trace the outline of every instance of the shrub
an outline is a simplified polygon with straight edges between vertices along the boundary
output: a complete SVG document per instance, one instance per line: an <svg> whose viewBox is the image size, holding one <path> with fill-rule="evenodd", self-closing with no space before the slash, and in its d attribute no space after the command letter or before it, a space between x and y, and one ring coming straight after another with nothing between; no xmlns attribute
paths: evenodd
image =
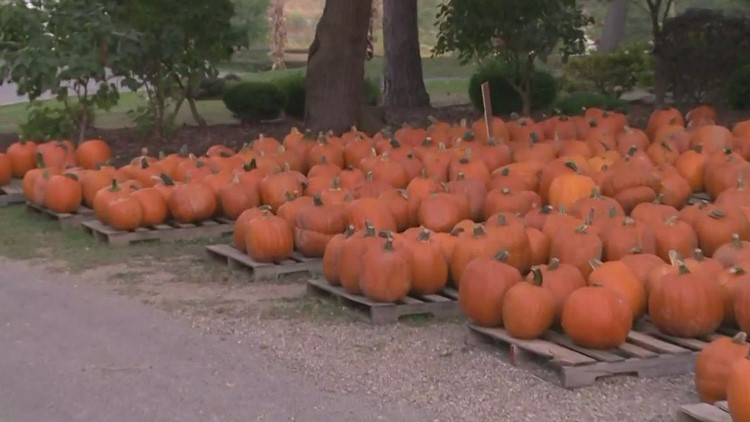
<svg viewBox="0 0 750 422"><path fill-rule="evenodd" d="M301 72L296 72L275 80L274 83L285 95L287 99L286 105L283 111L288 115L300 119L304 118L305 104L305 75Z"/></svg>
<svg viewBox="0 0 750 422"><path fill-rule="evenodd" d="M727 83L727 101L729 105L736 109L750 109L750 65L745 65L734 71Z"/></svg>
<svg viewBox="0 0 750 422"><path fill-rule="evenodd" d="M286 106L287 100L283 91L278 88L275 84L264 82L241 82L226 87L223 97L224 104L233 114L237 118L243 122L250 123L278 117Z"/></svg>
<svg viewBox="0 0 750 422"><path fill-rule="evenodd" d="M583 90L596 91L609 96L617 97L648 81L652 72L652 60L650 54L651 48L649 44L639 43L624 46L610 53L597 53L588 55L572 57L564 67L564 71L573 90Z"/></svg>
<svg viewBox="0 0 750 422"><path fill-rule="evenodd" d="M305 102L305 74L298 72L284 76L273 81L274 84L285 94L287 101L284 111L287 115L300 119L304 118ZM378 84L367 77L365 80L365 99L368 105L377 105L380 101L380 88Z"/></svg>
<svg viewBox="0 0 750 422"><path fill-rule="evenodd" d="M627 104L625 101L613 96L608 96L598 92L582 91L578 91L569 94L557 100L554 107L559 113L566 115L581 115L588 108L594 107L609 110L625 111Z"/></svg>
<svg viewBox="0 0 750 422"><path fill-rule="evenodd" d="M53 107L37 102L32 102L29 107L28 115L25 122L20 123L19 128L20 135L26 139L40 140L59 139L72 139L76 126L73 116L62 107ZM74 114L79 114L84 112L84 108L76 104L72 104ZM89 114L89 122L93 126L93 114Z"/></svg>
<svg viewBox="0 0 750 422"><path fill-rule="evenodd" d="M472 103L477 110L484 111L481 92L481 84L489 81L493 113L500 114L506 114L520 111L522 107L522 100L520 95L513 87L509 81L514 77L514 73L506 64L495 61L489 61L482 64L472 76L469 85L469 96ZM532 74L531 83L531 105L533 109L543 109L551 105L557 95L557 84L555 78L548 72L537 70Z"/></svg>
<svg viewBox="0 0 750 422"><path fill-rule="evenodd" d="M734 70L750 62L750 20L742 14L725 14L720 10L690 9L683 13L666 21L660 38L656 44L655 52L661 60L657 72L672 90L674 99L679 104L693 104L699 102L713 102L723 99L727 83Z"/></svg>
<svg viewBox="0 0 750 422"><path fill-rule="evenodd" d="M199 84L195 97L196 100L204 100L219 99L223 97L224 91L228 81L238 81L241 79L236 75L232 74L228 74L222 77L210 78L202 80Z"/></svg>

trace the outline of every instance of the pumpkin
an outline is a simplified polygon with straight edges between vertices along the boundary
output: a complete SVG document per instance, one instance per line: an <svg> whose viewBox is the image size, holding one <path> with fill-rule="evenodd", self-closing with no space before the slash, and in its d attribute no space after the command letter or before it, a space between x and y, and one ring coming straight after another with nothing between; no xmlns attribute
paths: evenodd
<svg viewBox="0 0 750 422"><path fill-rule="evenodd" d="M109 172L102 170L89 170L84 173L84 175L80 180L83 198L83 204L92 209L95 196L98 191L111 185L114 179Z"/></svg>
<svg viewBox="0 0 750 422"><path fill-rule="evenodd" d="M590 226L584 224L577 227L572 231L560 230L552 239L552 245L550 249L550 256L558 258L560 262L570 264L576 266L584 277L588 278L592 270L589 263L592 259L601 260L603 249L602 242L598 235L594 232Z"/></svg>
<svg viewBox="0 0 750 422"><path fill-rule="evenodd" d="M0 186L10 183L13 177L13 174L11 161L6 154L0 152Z"/></svg>
<svg viewBox="0 0 750 422"><path fill-rule="evenodd" d="M465 177L464 173L459 173L456 179L447 183L446 188L447 192L455 194L464 195L468 201L470 213L470 218L475 221L479 221L481 218L485 209L485 204L488 194L486 183L478 179L469 179ZM538 207L540 202L536 202Z"/></svg>
<svg viewBox="0 0 750 422"><path fill-rule="evenodd" d="M580 174L576 169L576 174L563 174L554 179L550 185L548 195L550 205L557 207L561 205L570 207L581 199L589 197L596 184L590 177Z"/></svg>
<svg viewBox="0 0 750 422"><path fill-rule="evenodd" d="M392 303L404 298L411 289L412 273L408 254L403 250L395 249L392 237L387 236L383 245L378 247L370 247L361 258L362 266L359 283L362 294L375 302Z"/></svg>
<svg viewBox="0 0 750 422"><path fill-rule="evenodd" d="M587 282L590 285L598 285L602 287L613 291L623 297L629 305L634 319L638 319L645 313L646 303L646 293L644 285L630 269L626 264L618 261L611 261L604 263L597 260L593 260L589 263L593 270L589 276Z"/></svg>
<svg viewBox="0 0 750 422"><path fill-rule="evenodd" d="M450 269L451 277L457 287L460 287L460 282L464 279L463 274L468 264L475 259L482 257L491 257L496 254L499 249L499 245L496 238L487 233L482 225L478 224L474 226L471 236L459 236L455 243L450 258ZM509 258L505 255L504 259Z"/></svg>
<svg viewBox="0 0 750 422"><path fill-rule="evenodd" d="M630 252L631 254L622 257L619 261L628 266L636 277L645 287L649 273L655 268L665 264L665 262L661 257L651 254L646 254L637 249Z"/></svg>
<svg viewBox="0 0 750 422"><path fill-rule="evenodd" d="M140 203L136 198L129 195L115 196L111 201L107 203L105 210L106 214L106 222L108 226L115 230L127 231L139 228L142 224L142 209Z"/></svg>
<svg viewBox="0 0 750 422"><path fill-rule="evenodd" d="M529 253L531 265L536 266L541 265L549 261L551 244L550 240L542 231L532 227L525 228L529 243Z"/></svg>
<svg viewBox="0 0 750 422"><path fill-rule="evenodd" d="M109 203L118 198L129 195L129 190L121 188L117 181L113 179L110 186L100 189L95 195L93 203L93 208L96 218L103 223L108 224L107 216ZM140 215L138 219L140 225ZM127 206L123 206L124 209Z"/></svg>
<svg viewBox="0 0 750 422"><path fill-rule="evenodd" d="M240 179L238 174L234 174L230 183L221 187L218 192L218 199L221 210L225 217L235 221L243 211L259 205L259 198L257 191L251 190L240 184Z"/></svg>
<svg viewBox="0 0 750 422"><path fill-rule="evenodd" d="M206 220L212 217L215 213L217 209L217 199L215 193L205 184L201 182L186 182L174 188L168 200L168 205L170 213L174 220L181 223L191 223Z"/></svg>
<svg viewBox="0 0 750 422"><path fill-rule="evenodd" d="M340 233L332 237L325 248L322 260L323 272L324 278L332 285L340 285L339 273L340 257L346 240L354 234L355 230L353 225L348 225L344 233Z"/></svg>
<svg viewBox="0 0 750 422"><path fill-rule="evenodd" d="M531 267L530 241L524 225L520 220L515 220L509 219L505 214L499 214L496 218L489 220L485 226L488 234L496 238L496 244L498 248L508 251L510 256L507 260L507 264L514 266L523 274L527 273Z"/></svg>
<svg viewBox="0 0 750 422"><path fill-rule="evenodd" d="M693 192L702 192L704 189L704 176L709 154L704 154L702 145L697 146L679 156L675 164L676 170L689 184Z"/></svg>
<svg viewBox="0 0 750 422"><path fill-rule="evenodd" d="M10 145L6 150L6 154L10 162L13 177L18 178L23 178L28 171L37 167L38 160L37 157L37 144L30 141L21 140Z"/></svg>
<svg viewBox="0 0 750 422"><path fill-rule="evenodd" d="M259 184L259 190L260 198L262 203L270 206L274 213L282 204L288 200L287 194L295 192L304 192L303 185L298 177L294 172L287 170L265 176Z"/></svg>
<svg viewBox="0 0 750 422"><path fill-rule="evenodd" d="M706 255L712 256L717 249L724 244L731 241L736 233L740 239L746 240L750 239L750 224L744 214L738 208L733 208L713 206L709 212L698 216L694 223L694 228L698 238L700 247Z"/></svg>
<svg viewBox="0 0 750 422"><path fill-rule="evenodd" d="M370 197L356 199L346 204L345 215L347 223L354 225L357 230L361 230L365 228L368 221L378 230L397 231L398 227L393 214L387 204L376 198Z"/></svg>
<svg viewBox="0 0 750 422"><path fill-rule="evenodd" d="M75 162L81 167L85 169L95 169L109 161L112 157L112 152L108 144L102 140L98 139L92 139L81 142L75 150Z"/></svg>
<svg viewBox="0 0 750 422"><path fill-rule="evenodd" d="M264 211L269 210L270 212L270 207L266 206L260 206L262 207L248 209L241 213L235 221L233 229L233 243L236 248L242 252L246 252L245 230L249 221L255 218L262 216Z"/></svg>
<svg viewBox="0 0 750 422"><path fill-rule="evenodd" d="M586 281L576 266L561 263L558 259L553 257L547 265L543 265L539 267L540 275L543 279L542 286L550 291L553 297L555 306L555 315L553 324L557 326L560 324L563 306L568 297L573 291L586 286ZM534 273L530 273L527 277L534 277Z"/></svg>
<svg viewBox="0 0 750 422"><path fill-rule="evenodd" d="M283 218L291 228L295 228L297 216L303 209L313 205L313 198L308 196L299 196L298 194L286 193L287 201L280 206L276 212L276 215Z"/></svg>
<svg viewBox="0 0 750 422"><path fill-rule="evenodd" d="M746 343L747 333L740 331L732 338L722 336L714 340L697 355L695 366L695 384L698 395L701 401L712 404L718 401L727 400L727 386L733 365L743 359L750 351L750 344Z"/></svg>
<svg viewBox="0 0 750 422"><path fill-rule="evenodd" d="M448 280L448 264L440 245L432 236L430 230L422 228L416 238L408 243L407 248L410 260L409 264L412 272L411 278L412 282L411 291L415 294L421 295L428 294L433 294L442 290L445 286Z"/></svg>
<svg viewBox="0 0 750 422"><path fill-rule="evenodd" d="M620 224L612 224L602 233L603 247L603 256L605 260L611 261L615 261L630 253L633 249L637 248L646 253L656 253L655 240L652 228L648 227L645 223L639 222L630 217L623 217Z"/></svg>
<svg viewBox="0 0 750 422"><path fill-rule="evenodd" d="M649 293L648 306L650 317L656 327L666 334L681 337L698 337L713 333L721 324L724 317L723 298L721 287L714 281L706 278L700 273L691 273L683 261L677 260L677 272L663 276L660 281L653 285Z"/></svg>
<svg viewBox="0 0 750 422"><path fill-rule="evenodd" d="M246 251L249 257L255 261L261 263L277 263L286 260L293 254L294 248L294 242L292 230L284 219L274 215L268 210L263 210L261 215L248 221L245 228L245 233Z"/></svg>
<svg viewBox="0 0 750 422"><path fill-rule="evenodd" d="M323 257L327 245L334 236L343 232L346 228L346 224L343 216L344 208L340 205L327 205L322 202L319 195L313 195L313 205L300 210L296 217L296 222L294 228L294 237L295 245L300 253L308 257Z"/></svg>
<svg viewBox="0 0 750 422"><path fill-rule="evenodd" d="M750 355L746 357L735 362L731 369L727 384L727 402L730 416L733 421L750 421L750 392Z"/></svg>
<svg viewBox="0 0 750 422"><path fill-rule="evenodd" d="M655 243L655 254L665 261L669 260L669 250L675 250L682 256L687 256L698 247L698 239L695 232L689 223L680 220L679 216L672 215L660 223L654 223L650 225L653 235Z"/></svg>
<svg viewBox="0 0 750 422"><path fill-rule="evenodd" d="M449 193L433 193L428 197L423 199L419 204L418 217L419 224L424 226L433 231L438 232L449 232L458 222L469 217L470 209L468 200L464 195Z"/></svg>
<svg viewBox="0 0 750 422"><path fill-rule="evenodd" d="M564 333L576 344L582 347L598 350L605 350L617 348L625 342L632 326L633 316L631 308L623 297L610 289L595 285L575 289L568 297L563 308L561 322Z"/></svg>
<svg viewBox="0 0 750 422"><path fill-rule="evenodd" d="M141 224L144 227L152 227L164 223L168 214L168 210L167 203L159 191L152 187L148 187L136 190L131 193L130 196L135 198L139 203L142 211Z"/></svg>
<svg viewBox="0 0 750 422"><path fill-rule="evenodd" d="M485 327L497 327L503 325L503 306L506 293L511 287L522 281L522 276L516 268L505 263L509 254L505 251L501 251L493 256L480 256L470 261L461 275L458 302L465 315L475 324Z"/></svg>
<svg viewBox="0 0 750 422"><path fill-rule="evenodd" d="M73 213L77 211L82 201L82 189L77 177L71 174L63 175L52 175L44 186L44 206L55 213Z"/></svg>
<svg viewBox="0 0 750 422"><path fill-rule="evenodd" d="M362 268L362 256L372 247L377 247L382 246L377 235L377 231L370 221L366 221L364 229L356 232L351 236L344 240L339 259L339 279L342 287L348 292L354 294L360 294L361 290L359 285Z"/></svg>
<svg viewBox="0 0 750 422"><path fill-rule="evenodd" d="M505 329L511 336L521 339L533 339L538 338L551 327L555 317L555 300L550 290L543 287L543 280L541 270L537 268L532 271L532 278L516 284L509 288L504 297L502 308L502 318Z"/></svg>
<svg viewBox="0 0 750 422"><path fill-rule="evenodd" d="M733 233L731 241L717 248L712 257L726 268L731 267L741 262L750 262L750 242L741 239L739 234Z"/></svg>

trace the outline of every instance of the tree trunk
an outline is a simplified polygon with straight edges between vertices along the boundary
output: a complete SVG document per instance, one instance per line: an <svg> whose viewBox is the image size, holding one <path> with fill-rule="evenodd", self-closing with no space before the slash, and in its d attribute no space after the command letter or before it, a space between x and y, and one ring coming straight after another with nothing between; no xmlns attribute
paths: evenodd
<svg viewBox="0 0 750 422"><path fill-rule="evenodd" d="M305 126L315 132L331 130L338 133L344 132L355 124L363 104L364 78L364 66L366 54L368 26L371 8L371 0L326 0L322 16L317 26L315 38L309 49L308 66L305 81Z"/></svg>
<svg viewBox="0 0 750 422"><path fill-rule="evenodd" d="M384 105L388 108L413 108L430 106L430 99L424 84L418 32L417 0L383 0L383 31L385 55L384 88Z"/></svg>
<svg viewBox="0 0 750 422"><path fill-rule="evenodd" d="M269 21L271 28L271 49L272 69L286 69L285 58L285 52L287 37L284 12L285 0L273 0L269 6Z"/></svg>
<svg viewBox="0 0 750 422"><path fill-rule="evenodd" d="M615 50L624 40L626 32L626 25L630 0L610 0L604 22L602 37L597 51L605 53Z"/></svg>

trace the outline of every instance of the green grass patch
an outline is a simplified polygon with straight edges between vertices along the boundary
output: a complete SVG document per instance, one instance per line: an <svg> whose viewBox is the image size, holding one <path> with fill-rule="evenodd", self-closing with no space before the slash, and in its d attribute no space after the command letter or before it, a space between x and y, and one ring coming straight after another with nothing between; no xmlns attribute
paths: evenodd
<svg viewBox="0 0 750 422"><path fill-rule="evenodd" d="M205 243L212 240L207 239L200 242L177 242L168 245L157 243L149 243L137 244L126 247L111 247L98 241L79 229L61 230L56 223L42 216L26 212L23 206L10 206L0 209L0 231L2 238L0 245L0 255L13 259L24 260L36 259L62 261L66 263L68 270L75 273L98 267L123 263L158 263L190 255L202 256Z"/></svg>
<svg viewBox="0 0 750 422"><path fill-rule="evenodd" d="M350 323L359 321L356 315L345 307L339 304L335 301L316 297L305 296L293 298L275 299L269 302L264 308L260 316L265 319L280 319L293 320L297 319L344 322Z"/></svg>

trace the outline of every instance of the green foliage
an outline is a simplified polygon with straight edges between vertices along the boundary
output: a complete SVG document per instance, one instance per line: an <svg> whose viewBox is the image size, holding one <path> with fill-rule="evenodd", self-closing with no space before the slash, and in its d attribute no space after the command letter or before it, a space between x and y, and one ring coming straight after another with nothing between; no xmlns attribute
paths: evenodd
<svg viewBox="0 0 750 422"><path fill-rule="evenodd" d="M222 77L208 78L200 81L195 96L195 100L205 100L222 99L227 81L239 81L240 79L236 74L228 74Z"/></svg>
<svg viewBox="0 0 750 422"><path fill-rule="evenodd" d="M295 72L274 80L273 83L285 94L287 101L284 111L287 115L300 119L304 118L305 104L305 75L301 72ZM376 105L380 102L381 96L381 90L378 83L369 78L365 78L365 98L368 105Z"/></svg>
<svg viewBox="0 0 750 422"><path fill-rule="evenodd" d="M235 11L231 0L115 0L115 6L112 11L117 28L135 30L137 35L127 39L118 46L124 53L124 60L113 64L113 68L124 77L123 84L133 90L142 89L146 92L149 103L148 107L153 113L151 136L155 138L164 138L170 122L174 119L184 101L193 101L200 81L217 77L216 64L229 58L236 47L244 44L248 39L230 23ZM171 101L175 106L170 110L166 109ZM197 116L198 123L202 123L202 118Z"/></svg>
<svg viewBox="0 0 750 422"><path fill-rule="evenodd" d="M107 61L117 59L117 52L109 48L132 34L128 31L112 32L113 23L104 2L93 2L86 0L16 0L0 5L0 81L11 81L17 85L19 95L28 95L32 101L48 92L65 105L64 111L73 123L77 133L73 138L81 139L90 123L88 119L96 108L107 110L117 103L119 96L117 86L107 68ZM40 113L35 114L35 120L48 121ZM83 108L86 112L77 112L77 108Z"/></svg>
<svg viewBox="0 0 750 422"><path fill-rule="evenodd" d="M231 21L232 26L245 38L245 42L249 45L253 45L264 41L268 34L269 27L266 12L270 4L270 0L231 0L234 7L235 13Z"/></svg>
<svg viewBox="0 0 750 422"><path fill-rule="evenodd" d="M591 22L574 0L448 0L438 7L437 24L439 31L435 54L456 52L463 63L475 60L482 60L489 57L497 57L516 70L518 79L509 80L521 94L524 115L529 112L532 105L529 96L531 81L537 59L545 60L557 47L564 58L583 51L585 46L584 27Z"/></svg>
<svg viewBox="0 0 750 422"><path fill-rule="evenodd" d="M468 91L470 100L476 109L480 111L484 111L481 89L482 83L489 82L493 114L506 114L520 111L523 105L521 96L510 81L521 78L509 66L501 62L491 60L482 64L470 79ZM547 72L536 70L531 74L530 97L532 109L542 109L547 107L554 101L557 91L557 85L553 76Z"/></svg>
<svg viewBox="0 0 750 422"><path fill-rule="evenodd" d="M287 103L287 99L284 93L276 84L268 82L240 82L226 88L223 99L226 106L233 114L237 118L246 123L251 123L278 117L284 109Z"/></svg>
<svg viewBox="0 0 750 422"><path fill-rule="evenodd" d="M301 72L295 72L273 81L276 86L283 92L287 100L283 111L288 115L298 119L303 119L305 110L305 75Z"/></svg>
<svg viewBox="0 0 750 422"><path fill-rule="evenodd" d="M726 96L728 104L736 109L750 109L750 65L745 65L735 70L727 83Z"/></svg>
<svg viewBox="0 0 750 422"><path fill-rule="evenodd" d="M59 107L53 107L35 102L29 103L29 111L25 122L20 123L19 127L21 136L25 139L30 139L40 141L44 141L52 139L70 139L75 132L76 124L70 113L63 108ZM78 107L79 111L82 109Z"/></svg>
<svg viewBox="0 0 750 422"><path fill-rule="evenodd" d="M599 92L577 91L564 96L558 99L555 103L554 107L558 113L571 116L574 115L582 115L586 109L594 107L608 110L625 111L627 106L626 102L614 96L607 95Z"/></svg>
<svg viewBox="0 0 750 422"><path fill-rule="evenodd" d="M572 87L577 90L590 90L599 92L607 96L620 97L623 93L628 92L648 79L652 73L652 61L649 44L644 43L625 45L610 53L596 53L587 55L572 57L563 70L571 80Z"/></svg>
<svg viewBox="0 0 750 422"><path fill-rule="evenodd" d="M750 20L747 15L704 9L692 9L666 21L657 44L656 54L660 57L663 64L658 70L661 74L661 78L671 84L674 99L679 104L689 104L719 101L723 98L727 83L734 70L750 62Z"/></svg>

